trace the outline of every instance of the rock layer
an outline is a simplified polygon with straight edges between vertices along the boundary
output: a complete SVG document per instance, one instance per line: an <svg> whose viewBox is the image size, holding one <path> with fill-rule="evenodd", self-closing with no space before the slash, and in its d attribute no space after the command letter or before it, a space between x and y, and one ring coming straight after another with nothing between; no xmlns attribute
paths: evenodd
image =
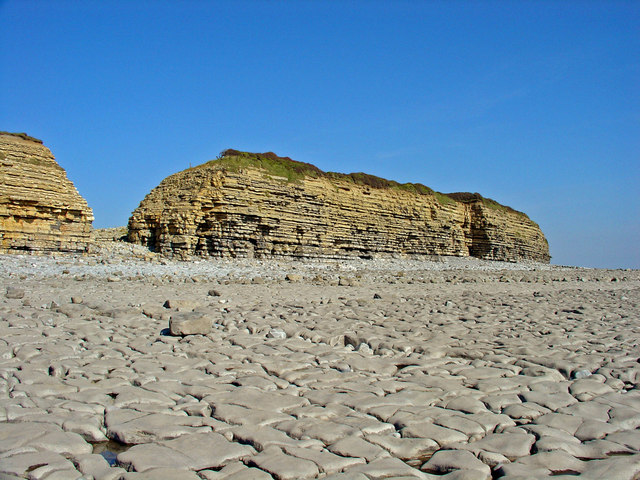
<svg viewBox="0 0 640 480"><path fill-rule="evenodd" d="M91 225L93 218L92 211L68 178L63 168L59 166L50 150L43 145L41 141L23 134L15 134L0 132L0 252L28 251L37 252L67 251L78 252L86 251L90 241Z"/></svg>
<svg viewBox="0 0 640 480"><path fill-rule="evenodd" d="M548 262L550 258L547 242L539 227L524 214L476 194L463 193L444 195L418 184L401 184L365 174L339 174L323 172L313 166L271 154L253 154L231 150L223 153L221 158L167 177L146 196L129 220L129 240L149 247L166 255L184 258L193 255L220 257L281 257L341 258L354 257L447 255L511 261L530 260Z"/></svg>

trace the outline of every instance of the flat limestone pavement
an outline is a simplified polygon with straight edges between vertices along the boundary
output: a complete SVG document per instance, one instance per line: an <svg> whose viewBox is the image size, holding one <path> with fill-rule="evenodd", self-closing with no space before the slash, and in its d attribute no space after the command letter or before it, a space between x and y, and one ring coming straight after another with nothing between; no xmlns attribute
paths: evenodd
<svg viewBox="0 0 640 480"><path fill-rule="evenodd" d="M85 479L396 478L501 479L563 477L634 479L640 475L640 274L636 271L608 271L447 259L436 262L395 260L339 262L237 261L175 262L142 254L113 242L94 255L0 256L0 478ZM196 329L170 332L171 319L200 320Z"/></svg>

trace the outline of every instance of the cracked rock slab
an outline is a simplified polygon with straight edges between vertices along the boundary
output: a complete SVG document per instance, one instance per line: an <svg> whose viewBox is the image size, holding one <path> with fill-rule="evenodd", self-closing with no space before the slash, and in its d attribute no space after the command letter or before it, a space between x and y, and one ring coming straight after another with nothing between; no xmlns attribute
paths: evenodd
<svg viewBox="0 0 640 480"><path fill-rule="evenodd" d="M190 468L196 471L206 469L218 469L231 462L244 459L250 457L256 453L254 449L246 445L230 442L223 436L217 433L212 432L189 435L184 435L178 438L161 443L161 444L183 454L191 459Z"/></svg>
<svg viewBox="0 0 640 480"><path fill-rule="evenodd" d="M248 461L248 466L254 466L269 473L275 478L279 480L291 480L316 478L319 474L318 466L312 461L305 459L284 454L282 451L271 450L263 452L255 456L251 457Z"/></svg>
<svg viewBox="0 0 640 480"><path fill-rule="evenodd" d="M117 464L130 471L142 472L156 468L174 468L186 470L190 470L193 462L192 458L178 451L166 446L155 444L141 444L132 447L126 451L117 455Z"/></svg>
<svg viewBox="0 0 640 480"><path fill-rule="evenodd" d="M491 434L475 442L469 444L468 449L474 452L485 451L498 453L506 457L511 460L530 455L532 447L536 440L535 436L530 434L508 433L500 433L496 434Z"/></svg>
<svg viewBox="0 0 640 480"><path fill-rule="evenodd" d="M350 436L338 441L335 443L328 446L327 449L336 454L345 457L364 458L368 463L378 458L389 456L389 453L384 449L359 437Z"/></svg>
<svg viewBox="0 0 640 480"><path fill-rule="evenodd" d="M107 436L112 439L124 444L141 444L156 441L166 440L178 437L182 435L211 432L213 428L203 423L203 417L193 417L185 415L171 415L159 413L152 413L150 414L144 414L133 419L122 423L112 424L110 421L107 425Z"/></svg>
<svg viewBox="0 0 640 480"><path fill-rule="evenodd" d="M75 470L74 465L68 460L62 456L48 451L40 451L36 452L18 454L0 459L0 473L5 474L10 474L18 476L24 475L28 472L44 466L49 466L49 471L60 470Z"/></svg>
<svg viewBox="0 0 640 480"><path fill-rule="evenodd" d="M474 471L478 478L491 479L491 471L490 467L481 461L474 455L470 452L465 450L440 450L433 455L421 468L423 471L436 474L441 475L460 470L470 470Z"/></svg>

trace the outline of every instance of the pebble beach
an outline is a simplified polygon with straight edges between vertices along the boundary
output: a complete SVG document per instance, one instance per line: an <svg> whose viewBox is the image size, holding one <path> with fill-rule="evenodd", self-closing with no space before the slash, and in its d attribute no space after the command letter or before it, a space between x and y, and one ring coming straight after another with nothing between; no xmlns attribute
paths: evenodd
<svg viewBox="0 0 640 480"><path fill-rule="evenodd" d="M0 255L0 478L113 480L120 479L359 479L436 479L459 480L571 478L632 480L640 478L640 272L552 266L547 264L494 262L465 258L351 260L347 261L227 260L175 261L158 256L141 247L119 242L100 242L86 255ZM176 333L177 324L196 327Z"/></svg>

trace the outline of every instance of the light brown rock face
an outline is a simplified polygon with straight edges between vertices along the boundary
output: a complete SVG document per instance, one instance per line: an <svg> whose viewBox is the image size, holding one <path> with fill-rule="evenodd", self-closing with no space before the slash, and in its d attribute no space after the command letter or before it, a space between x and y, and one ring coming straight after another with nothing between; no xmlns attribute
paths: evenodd
<svg viewBox="0 0 640 480"><path fill-rule="evenodd" d="M67 177L65 171L56 162L50 150L39 141L24 134L12 134L0 131L0 252L26 251L39 252L65 251L78 252L86 251L90 238L93 215L85 200L81 197L71 181Z"/></svg>
<svg viewBox="0 0 640 480"><path fill-rule="evenodd" d="M354 257L448 255L514 261L525 260L549 262L548 244L538 226L525 215L474 194L439 194L421 185L400 184L364 174L343 174L325 173L313 166L268 154L252 154L227 150L222 158L169 176L146 196L129 220L129 239L167 255L185 258L191 255L222 257L312 257L339 258Z"/></svg>

